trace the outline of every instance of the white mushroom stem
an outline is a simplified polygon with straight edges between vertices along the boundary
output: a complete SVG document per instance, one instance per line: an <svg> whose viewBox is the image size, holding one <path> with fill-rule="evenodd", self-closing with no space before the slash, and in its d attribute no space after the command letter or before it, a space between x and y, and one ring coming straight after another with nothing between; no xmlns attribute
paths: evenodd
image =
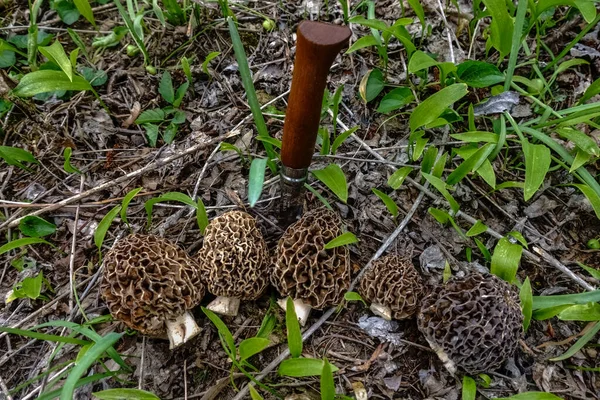
<svg viewBox="0 0 600 400"><path fill-rule="evenodd" d="M375 303L371 303L370 310L376 315L381 317L386 320L390 321L392 318L392 311L389 307L379 304Z"/></svg>
<svg viewBox="0 0 600 400"><path fill-rule="evenodd" d="M311 311L311 306L305 303L300 299L293 300L295 312L301 326L304 327L307 321ZM284 310L286 310L287 299L285 298L277 301L278 305Z"/></svg>
<svg viewBox="0 0 600 400"><path fill-rule="evenodd" d="M170 344L170 349L173 349L181 345L200 333L201 330L196 323L192 315L187 310L184 314L173 320L166 321L167 332Z"/></svg>
<svg viewBox="0 0 600 400"><path fill-rule="evenodd" d="M215 300L208 304L207 309L212 311L218 314L229 316L237 316L240 304L240 299L238 298L218 296Z"/></svg>

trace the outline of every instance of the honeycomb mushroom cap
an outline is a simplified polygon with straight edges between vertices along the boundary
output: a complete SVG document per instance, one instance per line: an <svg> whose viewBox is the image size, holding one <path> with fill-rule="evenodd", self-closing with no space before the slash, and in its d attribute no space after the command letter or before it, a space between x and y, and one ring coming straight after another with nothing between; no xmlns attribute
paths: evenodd
<svg viewBox="0 0 600 400"><path fill-rule="evenodd" d="M363 298L374 304L379 304L390 308L392 313L392 318L398 320L410 318L418 311L419 305L425 291L422 279L410 260L408 260L397 255L387 255L373 262L362 278L359 288L359 292Z"/></svg>
<svg viewBox="0 0 600 400"><path fill-rule="evenodd" d="M493 275L472 274L464 278L450 280L446 284L438 286L427 296L423 299L418 319L419 330L423 333L430 345L438 354L442 360L449 361L446 365L453 372L450 364L469 374L475 374L494 370L501 366L515 351L521 336L523 319L518 292L515 287Z"/></svg>
<svg viewBox="0 0 600 400"><path fill-rule="evenodd" d="M103 281L101 287L101 293L113 317L123 322L129 327L149 336L163 337L166 332L165 322L182 315L188 310L199 304L206 290L200 279L200 267L187 253L169 240L150 235L132 234L118 241L106 255L104 261Z"/></svg>
<svg viewBox="0 0 600 400"><path fill-rule="evenodd" d="M213 219L206 229L203 247L197 255L197 259L201 265L203 278L206 282L209 292L217 296L250 300L260 297L268 283L268 269L271 263L266 243L254 217L242 211L232 211L223 214Z"/></svg>
<svg viewBox="0 0 600 400"><path fill-rule="evenodd" d="M339 304L350 283L350 259L348 249L344 246L324 250L325 244L342 234L341 219L336 213L324 208L320 208L305 214L299 221L288 227L278 244L275 270L271 277L271 281L282 296L290 296L294 299L300 299L305 303L316 309L321 309Z"/></svg>

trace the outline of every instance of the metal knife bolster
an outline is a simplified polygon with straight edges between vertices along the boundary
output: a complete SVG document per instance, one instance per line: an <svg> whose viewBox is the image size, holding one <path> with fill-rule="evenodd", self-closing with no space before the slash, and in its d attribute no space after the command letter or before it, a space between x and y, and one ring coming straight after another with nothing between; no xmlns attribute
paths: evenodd
<svg viewBox="0 0 600 400"><path fill-rule="evenodd" d="M308 168L304 168L298 169L289 167L282 165L280 170L282 195L281 202L281 209L285 211L285 219L292 221L301 213L303 204L302 203L302 198L304 183L306 182L308 173Z"/></svg>

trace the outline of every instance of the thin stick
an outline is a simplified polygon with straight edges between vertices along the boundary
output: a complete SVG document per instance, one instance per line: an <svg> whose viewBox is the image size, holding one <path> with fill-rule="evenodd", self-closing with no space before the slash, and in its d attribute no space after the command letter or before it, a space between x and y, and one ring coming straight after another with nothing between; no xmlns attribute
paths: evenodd
<svg viewBox="0 0 600 400"><path fill-rule="evenodd" d="M68 204L70 204L106 189L112 188L116 185L168 164L182 157L189 155L235 135L235 133L230 132L212 139L205 142L197 144L171 156L160 159L145 166L139 169L129 173L79 194L72 196L57 203L34 212L27 215L37 216L60 208ZM0 232L7 227L16 227L25 216L0 225Z"/></svg>
<svg viewBox="0 0 600 400"><path fill-rule="evenodd" d="M1 376L0 377L0 387L4 395L4 398L7 400L13 400L12 396L11 396L7 386Z"/></svg>
<svg viewBox="0 0 600 400"><path fill-rule="evenodd" d="M70 312L73 312L74 302L75 285L74 270L75 256L78 230L79 216L80 208L78 203L76 209L74 223L73 234L71 246L71 252L69 260L69 285L70 283L69 292L69 308ZM81 175L80 182L80 193L83 191L85 179L85 175Z"/></svg>

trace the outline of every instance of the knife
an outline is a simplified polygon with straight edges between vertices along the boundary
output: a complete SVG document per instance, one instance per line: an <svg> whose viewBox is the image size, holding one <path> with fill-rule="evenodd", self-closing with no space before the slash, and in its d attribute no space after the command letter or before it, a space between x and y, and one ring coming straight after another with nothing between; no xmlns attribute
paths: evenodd
<svg viewBox="0 0 600 400"><path fill-rule="evenodd" d="M281 154L282 166L280 171L281 179L282 199L281 206L283 219L292 222L301 211L301 197L314 151L321 113L323 96L329 71L338 53L346 46L351 35L349 27L311 21L304 21L299 26L297 30L296 56L293 73L292 82L284 124Z"/></svg>

